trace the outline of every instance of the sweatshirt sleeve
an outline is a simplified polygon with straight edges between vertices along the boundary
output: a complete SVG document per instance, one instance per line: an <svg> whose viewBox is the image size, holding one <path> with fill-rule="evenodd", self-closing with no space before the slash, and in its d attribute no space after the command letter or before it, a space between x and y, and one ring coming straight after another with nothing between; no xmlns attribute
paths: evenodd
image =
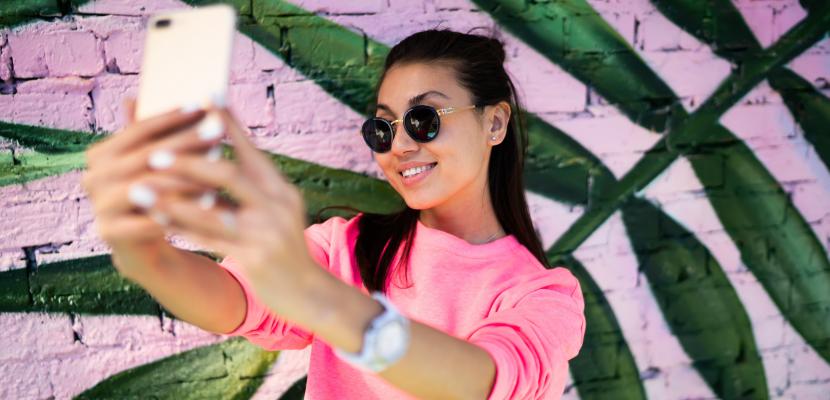
<svg viewBox="0 0 830 400"><path fill-rule="evenodd" d="M256 297L250 283L239 265L231 257L225 257L218 265L224 269L240 284L246 301L246 315L240 325L230 332L224 334L230 336L241 336L267 350L300 349L304 348L311 343L313 337L312 333L276 315L261 301ZM311 225L304 232L308 249L312 258L323 267L328 269L331 231L334 225L331 219L323 223Z"/></svg>
<svg viewBox="0 0 830 400"><path fill-rule="evenodd" d="M485 349L491 356L496 366L496 375L488 400L514 399L559 399L563 393L568 373L568 360L576 356L582 344L585 331L584 302L578 281L566 268L555 268L505 290L497 300L494 311L474 327L467 340Z"/></svg>

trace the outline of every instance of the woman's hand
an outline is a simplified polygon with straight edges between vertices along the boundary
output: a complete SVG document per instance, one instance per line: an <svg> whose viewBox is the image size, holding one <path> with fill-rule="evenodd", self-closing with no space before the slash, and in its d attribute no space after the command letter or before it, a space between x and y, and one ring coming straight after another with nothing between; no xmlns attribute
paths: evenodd
<svg viewBox="0 0 830 400"><path fill-rule="evenodd" d="M198 123L206 113L202 110L185 111L177 110L141 121L134 121L134 101L125 101L128 122L125 127L86 150L87 169L83 175L81 183L92 203L96 226L100 237L114 248L135 248L139 246L153 246L164 242L164 230L143 209L166 197L203 191L204 187L174 176L153 173L149 165L150 156L157 150L164 149L179 153L201 154L218 143L221 138L218 134L209 140L199 140Z"/></svg>
<svg viewBox="0 0 830 400"><path fill-rule="evenodd" d="M213 161L191 154L180 155L163 173L216 189L226 189L238 204L233 206L221 203L205 208L194 195L161 200L153 209L169 218L169 230L228 256L235 260L244 270L258 296L275 311L290 319L292 309L295 313L303 301L305 283L325 272L314 263L307 250L304 231L306 225L305 208L301 193L274 166L271 160L251 143L240 126L226 109L211 111L220 119L235 149L236 161L220 159Z"/></svg>

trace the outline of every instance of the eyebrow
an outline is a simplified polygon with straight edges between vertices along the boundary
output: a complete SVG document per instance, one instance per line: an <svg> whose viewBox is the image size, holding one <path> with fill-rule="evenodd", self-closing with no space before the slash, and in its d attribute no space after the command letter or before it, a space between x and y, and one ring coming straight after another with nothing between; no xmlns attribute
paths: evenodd
<svg viewBox="0 0 830 400"><path fill-rule="evenodd" d="M424 99L430 96L437 96L449 99L447 95L439 91L431 90L409 98L409 107L422 103ZM376 108L379 110L383 110L393 115L394 115L390 107L386 105L381 103L382 104L377 104Z"/></svg>

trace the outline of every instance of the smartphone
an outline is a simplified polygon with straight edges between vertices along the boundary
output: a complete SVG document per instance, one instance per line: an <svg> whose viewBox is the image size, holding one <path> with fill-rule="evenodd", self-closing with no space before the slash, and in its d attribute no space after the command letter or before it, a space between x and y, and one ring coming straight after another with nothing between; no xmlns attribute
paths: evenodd
<svg viewBox="0 0 830 400"><path fill-rule="evenodd" d="M154 15L149 21L145 41L136 108L136 119L140 120L187 105L196 104L205 106L210 102L224 102L227 92L233 43L236 26L236 12L231 6L220 4Z"/></svg>

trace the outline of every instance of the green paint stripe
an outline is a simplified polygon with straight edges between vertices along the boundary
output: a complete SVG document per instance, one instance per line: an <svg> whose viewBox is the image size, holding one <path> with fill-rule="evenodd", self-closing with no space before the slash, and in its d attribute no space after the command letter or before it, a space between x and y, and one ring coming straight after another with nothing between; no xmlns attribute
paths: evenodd
<svg viewBox="0 0 830 400"><path fill-rule="evenodd" d="M769 395L762 362L756 346L750 320L734 289L717 261L697 238L672 218L648 201L633 198L623 206L622 213L624 223L642 271L647 278L653 294L670 328L706 382L720 398L741 398L768 399Z"/></svg>
<svg viewBox="0 0 830 400"><path fill-rule="evenodd" d="M780 93L788 109L804 132L805 138L814 148L826 167L830 168L830 134L827 133L830 126L830 100L817 90L807 81L797 74L787 69L779 69L767 80L773 88Z"/></svg>
<svg viewBox="0 0 830 400"><path fill-rule="evenodd" d="M191 350L121 372L99 383L76 397L76 399L129 398L184 399L199 399L219 397L229 399L250 399L267 377L266 373L277 358L278 352L269 352L240 338L235 338L224 342Z"/></svg>
<svg viewBox="0 0 830 400"><path fill-rule="evenodd" d="M826 311L830 289L830 261L824 248L808 224L792 204L787 194L745 145L735 141L732 133L719 126L712 130L716 141L736 144L712 149L710 157L690 159L697 175L707 189L708 197L726 230L741 251L742 260L762 284L787 320L826 361L830 361L830 314ZM733 4L727 0L712 0L705 2L689 0L676 1L652 0L673 22L712 47L717 54L735 63L756 58L761 47ZM830 135L825 134L830 122L830 101L799 76L786 68L778 67L771 71L768 81L782 96L787 106L826 165L830 167ZM827 22L830 9L825 5L822 9L813 4L811 19L821 15ZM712 174L713 166L723 169L722 176Z"/></svg>
<svg viewBox="0 0 830 400"><path fill-rule="evenodd" d="M607 100L616 106L633 121L653 131L664 132L668 126L671 114L684 113L682 107L670 89L639 57L634 49L584 0L567 0L552 2L518 2L507 0L476 0L475 3L488 12L499 23L550 60L597 91Z"/></svg>
<svg viewBox="0 0 830 400"><path fill-rule="evenodd" d="M830 261L824 248L810 227L792 203L787 193L781 189L773 177L765 170L750 149L741 141L731 145L712 148L709 162L702 159L692 160L692 166L706 189L707 195L724 227L740 251L742 260L764 287L787 320L824 359L830 362ZM715 179L706 170L712 168L712 159L723 168L723 178ZM722 130L713 130L715 134L726 137L729 133Z"/></svg>
<svg viewBox="0 0 830 400"><path fill-rule="evenodd" d="M711 47L716 54L732 62L741 63L761 50L761 46L733 3L727 0L712 0L704 2L692 0L651 0L663 14L683 29ZM826 166L830 166L830 136L823 133L830 122L830 101L800 76L785 68L778 68L771 73L768 80L771 86L780 93L793 116L805 132L806 138L814 147ZM819 9L817 3L811 5L815 13L826 12Z"/></svg>
<svg viewBox="0 0 830 400"><path fill-rule="evenodd" d="M557 261L558 265L565 265L577 278L580 282L585 303L586 331L582 347L578 355L569 362L569 368L581 400L607 399L611 392L615 399L626 400L647 399L641 382L636 364L612 310L602 291L581 263L570 255Z"/></svg>
<svg viewBox="0 0 830 400"><path fill-rule="evenodd" d="M307 376L304 376L289 387L286 391L278 400L303 400L305 394L307 382Z"/></svg>

